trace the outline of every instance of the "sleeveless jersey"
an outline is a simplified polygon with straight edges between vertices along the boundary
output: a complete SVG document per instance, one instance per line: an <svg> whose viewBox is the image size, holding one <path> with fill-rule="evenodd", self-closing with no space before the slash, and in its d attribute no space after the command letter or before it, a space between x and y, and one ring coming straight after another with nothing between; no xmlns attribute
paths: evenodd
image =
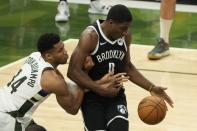
<svg viewBox="0 0 197 131"><path fill-rule="evenodd" d="M0 89L0 111L2 112L6 112L10 114L16 118L21 122L26 122L31 120L33 112L35 111L39 104L45 100L49 95L43 90L40 84L40 81L42 73L45 68L53 68L52 65L47 62L46 63L39 52L34 52L27 58L25 62L21 68L12 79L5 87L1 88Z"/></svg>
<svg viewBox="0 0 197 131"><path fill-rule="evenodd" d="M112 71L116 74L124 71L123 66L124 68L124 61L127 50L126 42L125 41L124 37L116 39L117 40L112 41L106 37L102 30L101 25L102 20L98 20L90 26L88 27L94 29L98 36L98 40L97 45L93 52L92 51L91 56L95 64L93 68L89 71L89 75L93 80L97 80L101 78L110 71Z"/></svg>

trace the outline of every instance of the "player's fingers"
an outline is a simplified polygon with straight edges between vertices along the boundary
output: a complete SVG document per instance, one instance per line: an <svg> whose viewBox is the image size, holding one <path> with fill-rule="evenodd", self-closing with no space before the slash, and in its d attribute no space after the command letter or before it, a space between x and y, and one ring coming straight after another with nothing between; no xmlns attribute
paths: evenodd
<svg viewBox="0 0 197 131"><path fill-rule="evenodd" d="M129 80L127 79L122 79L121 82L127 82Z"/></svg>
<svg viewBox="0 0 197 131"><path fill-rule="evenodd" d="M168 102L171 107L173 108L174 106L173 105L173 101L169 98L168 97Z"/></svg>
<svg viewBox="0 0 197 131"><path fill-rule="evenodd" d="M170 99L165 99L165 101L173 108L174 107L173 104L168 100Z"/></svg>
<svg viewBox="0 0 197 131"><path fill-rule="evenodd" d="M125 78L125 80L129 80L130 77L128 76L123 76L121 77L124 81Z"/></svg>
<svg viewBox="0 0 197 131"><path fill-rule="evenodd" d="M119 77L115 79L117 80L115 81L120 82L124 82L128 81L128 77Z"/></svg>
<svg viewBox="0 0 197 131"><path fill-rule="evenodd" d="M118 73L114 75L117 79L117 77L125 76L127 74L124 72L120 73Z"/></svg>
<svg viewBox="0 0 197 131"><path fill-rule="evenodd" d="M161 98L165 101L173 108L174 106L173 107L173 102L169 96L163 91L162 93L158 94L156 94L156 93L152 91L151 93L150 91L151 95L153 95L157 96Z"/></svg>
<svg viewBox="0 0 197 131"><path fill-rule="evenodd" d="M165 93L166 98L168 99L169 103L173 104L174 103L172 99Z"/></svg>
<svg viewBox="0 0 197 131"><path fill-rule="evenodd" d="M171 98L165 93L164 96L165 101L173 108L174 106L173 107L173 102Z"/></svg>
<svg viewBox="0 0 197 131"><path fill-rule="evenodd" d="M123 86L122 85L121 83L118 83L114 85L115 88L119 88Z"/></svg>

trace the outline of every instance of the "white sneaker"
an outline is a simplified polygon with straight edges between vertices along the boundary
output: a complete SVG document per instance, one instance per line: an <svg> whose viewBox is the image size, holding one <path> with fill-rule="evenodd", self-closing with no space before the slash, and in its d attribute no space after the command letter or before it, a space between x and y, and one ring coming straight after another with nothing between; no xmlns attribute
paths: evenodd
<svg viewBox="0 0 197 131"><path fill-rule="evenodd" d="M65 22L69 20L69 16L70 16L68 3L67 3L64 1L60 1L60 2L57 8L58 12L56 16L55 17L55 21L60 22Z"/></svg>
<svg viewBox="0 0 197 131"><path fill-rule="evenodd" d="M90 8L88 9L88 13L94 14L98 14L107 15L111 7L109 6L102 5L100 2L100 0L97 0L90 3Z"/></svg>

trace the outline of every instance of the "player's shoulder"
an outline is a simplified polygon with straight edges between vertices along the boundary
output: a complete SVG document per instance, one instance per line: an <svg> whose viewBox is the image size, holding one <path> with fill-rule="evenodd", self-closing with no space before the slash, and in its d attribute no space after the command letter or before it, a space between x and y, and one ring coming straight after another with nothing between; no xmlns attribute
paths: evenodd
<svg viewBox="0 0 197 131"><path fill-rule="evenodd" d="M46 86L47 85L54 84L59 80L60 76L53 68L46 68L42 73L41 79L41 83L42 83Z"/></svg>
<svg viewBox="0 0 197 131"><path fill-rule="evenodd" d="M81 34L80 41L85 41L85 43L91 42L89 43L95 43L93 42L97 43L98 39L98 37L97 33L94 29L87 27Z"/></svg>
<svg viewBox="0 0 197 131"><path fill-rule="evenodd" d="M49 68L46 68L44 69L41 77L42 79L51 80L57 80L59 78L63 78L63 77L60 72L56 69L48 67Z"/></svg>
<svg viewBox="0 0 197 131"><path fill-rule="evenodd" d="M89 27L88 27L85 29L84 30L82 33L82 35L87 36L94 37L98 37L97 34L97 33L93 28Z"/></svg>
<svg viewBox="0 0 197 131"><path fill-rule="evenodd" d="M54 81L54 80L57 76L57 74L53 68L45 68L42 73L41 78L41 83L43 81L44 84L47 83L45 84L50 83L53 81Z"/></svg>

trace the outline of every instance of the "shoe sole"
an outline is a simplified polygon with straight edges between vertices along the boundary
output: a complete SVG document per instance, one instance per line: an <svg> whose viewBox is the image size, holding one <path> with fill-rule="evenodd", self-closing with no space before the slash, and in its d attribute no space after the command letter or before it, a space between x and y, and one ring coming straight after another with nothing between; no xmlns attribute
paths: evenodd
<svg viewBox="0 0 197 131"><path fill-rule="evenodd" d="M57 14L55 17L55 21L58 22L67 22L69 20L69 16L63 15L61 16Z"/></svg>
<svg viewBox="0 0 197 131"><path fill-rule="evenodd" d="M164 53L158 54L148 54L148 59L153 60L158 60L169 55L170 55L170 51L165 51Z"/></svg>
<svg viewBox="0 0 197 131"><path fill-rule="evenodd" d="M63 18L59 18L54 20L57 22L67 22L69 20L64 18Z"/></svg>

